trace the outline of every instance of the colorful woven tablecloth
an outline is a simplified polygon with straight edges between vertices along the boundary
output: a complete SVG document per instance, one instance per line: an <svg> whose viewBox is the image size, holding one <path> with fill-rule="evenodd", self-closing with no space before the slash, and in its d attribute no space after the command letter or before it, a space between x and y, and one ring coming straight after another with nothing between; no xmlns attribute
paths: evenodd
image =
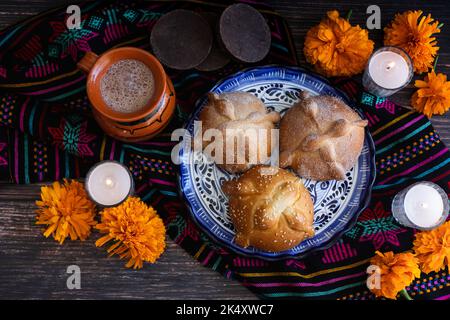
<svg viewBox="0 0 450 320"><path fill-rule="evenodd" d="M177 92L177 114L165 132L145 143L125 144L105 136L93 120L85 91L86 76L76 69L76 64L86 52L91 50L99 54L113 47L134 46L148 49L150 31L159 17L170 10L181 8L203 11L221 12L227 4L200 2L97 1L80 3L82 14L81 29L68 30L65 24L66 8L59 8L34 17L0 32L0 179L18 183L29 183L59 180L65 177L81 178L96 161L107 159L116 159L128 165L135 179L137 194L145 201L156 208L166 222L170 237L203 265L241 283L262 298L306 298L373 299L365 285L368 260L376 250L401 252L411 248L414 232L397 224L390 213L390 203L396 192L415 181L428 180L440 185L449 193L450 154L427 118L422 115L400 107L389 101L359 91L358 86L349 80L335 83L359 103L361 110L366 116L376 145L377 177L369 207L361 214L355 226L332 247L324 251L314 253L305 259L271 262L239 256L216 244L196 226L188 215L184 204L178 197L177 182L177 167L170 162L170 152L175 142L169 142L172 129L182 126L197 99L210 89L218 80L247 66L233 62L217 72L181 71L167 70ZM269 56L259 64L296 65L296 58L289 31L284 20L278 15L259 3L251 3L265 16L271 29L272 44ZM450 277L448 270L423 276L406 289L415 298L443 299L450 297Z"/></svg>

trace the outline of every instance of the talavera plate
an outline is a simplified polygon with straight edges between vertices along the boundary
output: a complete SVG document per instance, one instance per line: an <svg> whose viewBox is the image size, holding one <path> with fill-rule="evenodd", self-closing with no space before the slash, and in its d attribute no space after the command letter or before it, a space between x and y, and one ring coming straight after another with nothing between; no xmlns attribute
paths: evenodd
<svg viewBox="0 0 450 320"><path fill-rule="evenodd" d="M346 173L346 179L342 181L323 181L303 180L314 202L314 222L315 236L305 240L290 250L275 253L263 251L252 247L242 248L233 242L235 231L228 213L228 199L221 189L222 182L237 177L221 170L213 163L207 161L203 155L194 153L188 136L183 137L185 142L180 149L180 166L179 185L192 215L197 224L216 241L237 253L269 260L275 260L303 256L311 252L329 247L354 225L358 216L366 207L370 199L371 190L375 177L375 151L372 138L366 129L364 147L356 165ZM218 93L236 91L250 92L260 98L268 108L277 111L282 114L298 100L301 89L316 94L332 95L343 100L349 105L353 106L345 94L334 88L322 78L298 68L270 66L245 70L226 78L218 83L211 91ZM196 108L185 127L193 137L194 123L206 101L205 97L197 102Z"/></svg>

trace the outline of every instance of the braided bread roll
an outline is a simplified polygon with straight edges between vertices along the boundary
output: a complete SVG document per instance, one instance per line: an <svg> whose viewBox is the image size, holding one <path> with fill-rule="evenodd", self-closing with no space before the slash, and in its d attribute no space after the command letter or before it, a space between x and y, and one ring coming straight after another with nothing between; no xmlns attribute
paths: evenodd
<svg viewBox="0 0 450 320"><path fill-rule="evenodd" d="M236 180L227 181L223 184L222 189L229 199L229 212L236 231L235 243L243 247L252 246L266 251L277 252L287 250L296 246L306 238L314 235L313 222L313 203L310 195L299 177L286 170L273 167L258 165L247 171Z"/></svg>
<svg viewBox="0 0 450 320"><path fill-rule="evenodd" d="M362 120L356 112L339 99L331 96L310 96L304 92L302 101L287 111L280 123L280 167L292 167L301 177L316 180L343 180L347 171L353 167L361 153L364 141L364 127L368 124L367 120Z"/></svg>
<svg viewBox="0 0 450 320"><path fill-rule="evenodd" d="M210 93L208 96L208 103L200 113L199 118L202 122L202 126L203 136L208 129L216 129L221 131L224 138L221 146L223 151L223 159L222 163L215 163L221 168L231 173L241 173L248 169L255 164L261 164L267 161L271 154L272 144L272 133L271 129L275 129L275 125L280 119L280 115L276 112L268 112L263 102L251 93L241 92L232 92L220 94ZM203 140L203 146L204 150L211 142ZM238 147L236 137L240 139L242 147ZM236 134L230 133L232 129ZM231 158L231 162L226 160Z"/></svg>

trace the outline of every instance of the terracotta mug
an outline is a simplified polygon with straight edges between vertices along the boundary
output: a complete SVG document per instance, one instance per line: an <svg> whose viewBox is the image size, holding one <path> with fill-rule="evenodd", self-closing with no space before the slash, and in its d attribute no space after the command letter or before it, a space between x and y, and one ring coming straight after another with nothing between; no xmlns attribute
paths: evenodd
<svg viewBox="0 0 450 320"><path fill-rule="evenodd" d="M99 56L92 52L87 52L85 56L77 63L78 68L88 74L87 79L87 94L93 108L93 114L100 127L109 135L124 142L134 142L146 140L154 136L163 130L169 122L175 110L175 93L172 82L165 72L161 64L153 55L142 49L131 47L124 47L110 50ZM111 66L119 61L125 59L133 59L141 61L150 69L153 74L154 80L154 93L152 97L148 102L145 108L139 111L131 113L123 113L112 110L106 103L102 97L101 92L101 80Z"/></svg>

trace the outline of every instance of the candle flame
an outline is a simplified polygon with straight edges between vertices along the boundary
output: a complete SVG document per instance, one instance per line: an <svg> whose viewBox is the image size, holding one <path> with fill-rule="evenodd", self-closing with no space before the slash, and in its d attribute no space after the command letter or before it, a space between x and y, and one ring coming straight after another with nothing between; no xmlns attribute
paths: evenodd
<svg viewBox="0 0 450 320"><path fill-rule="evenodd" d="M393 61L389 62L386 66L386 70L389 70L395 67L396 64L395 61Z"/></svg>
<svg viewBox="0 0 450 320"><path fill-rule="evenodd" d="M109 188L113 188L115 183L114 182L112 178L109 177L105 179L105 185Z"/></svg>
<svg viewBox="0 0 450 320"><path fill-rule="evenodd" d="M428 208L428 204L426 203L420 203L420 207L422 208L426 208L424 209Z"/></svg>

